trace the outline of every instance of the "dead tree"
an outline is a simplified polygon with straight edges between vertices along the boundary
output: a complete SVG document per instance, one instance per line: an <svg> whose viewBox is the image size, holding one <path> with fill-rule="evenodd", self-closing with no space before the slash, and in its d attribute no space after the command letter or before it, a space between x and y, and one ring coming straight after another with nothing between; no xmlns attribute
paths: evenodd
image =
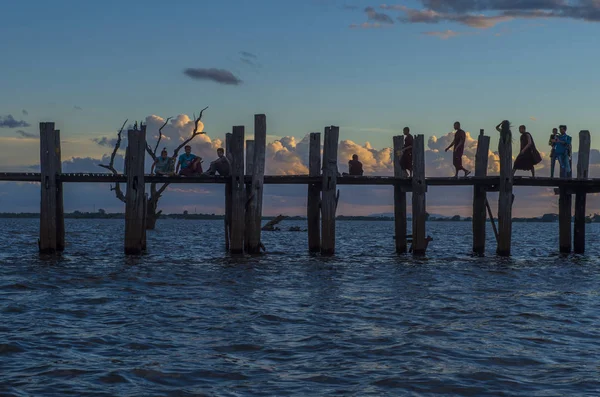
<svg viewBox="0 0 600 397"><path fill-rule="evenodd" d="M160 198L170 183L165 183L159 188L157 188L157 183L150 183L150 193L147 204L146 223L146 229L150 230L155 229L156 221L160 217L162 210L157 211L158 203ZM203 113L208 107L206 107L200 111L199 117L195 118L193 133L186 139L174 150L173 154L170 159L174 167L179 151L195 138L199 135L204 134L206 131L198 131L198 125L201 120ZM167 125L171 118L170 116L159 129L159 135L153 150L146 141L146 150L154 162L157 160L157 151L162 138L162 130ZM102 167L108 169L116 175L118 174L114 167L114 159L121 142L121 135L127 119L117 134L117 141L111 157L110 165L99 165ZM113 189L111 185L111 191L114 190L117 198L125 203L125 195L121 192L118 182Z"/></svg>

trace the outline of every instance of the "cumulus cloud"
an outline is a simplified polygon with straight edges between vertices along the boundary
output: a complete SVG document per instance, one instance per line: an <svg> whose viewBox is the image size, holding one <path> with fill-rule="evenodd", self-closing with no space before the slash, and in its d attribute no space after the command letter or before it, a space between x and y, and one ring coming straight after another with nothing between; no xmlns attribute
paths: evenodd
<svg viewBox="0 0 600 397"><path fill-rule="evenodd" d="M223 69L211 68L186 68L183 73L189 77L198 80L209 80L220 84L231 85L240 85L243 81L237 77L231 72L227 70Z"/></svg>
<svg viewBox="0 0 600 397"><path fill-rule="evenodd" d="M21 128L28 127L31 125L30 124L23 120L17 120L10 114L6 116L0 116L0 128Z"/></svg>

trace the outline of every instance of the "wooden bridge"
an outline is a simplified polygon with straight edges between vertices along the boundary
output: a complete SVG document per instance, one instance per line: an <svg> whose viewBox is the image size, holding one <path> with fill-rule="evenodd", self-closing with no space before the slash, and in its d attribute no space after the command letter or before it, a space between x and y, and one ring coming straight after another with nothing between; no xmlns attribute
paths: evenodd
<svg viewBox="0 0 600 397"><path fill-rule="evenodd" d="M125 174L61 173L60 131L54 129L54 123L40 123L41 173L0 173L0 181L16 181L37 182L41 184L40 233L39 247L40 253L56 253L64 250L65 240L62 183L126 183L125 242L125 254L138 255L146 251L146 183L180 183L193 184L216 183L225 185L225 246L233 254L260 254L261 242L262 197L264 184L296 184L307 185L308 250L326 255L335 254L335 219L339 193L336 185L388 185L394 187L395 249L398 254L407 253L407 192L412 192L412 234L414 255L424 255L426 245L426 194L428 186L473 186L473 253L480 255L485 253L486 211L493 219L486 192L499 191L496 238L498 255L509 256L511 245L513 186L555 187L559 203L559 251L569 254L573 243L574 253L585 252L585 214L586 194L600 192L600 179L588 179L590 143L590 133L586 130L579 132L579 150L576 178L541 178L513 177L512 172L512 143L499 141L500 176L487 176L488 157L490 138L480 130L476 156L474 176L465 178L425 177L425 151L423 135L415 135L413 146L413 178L403 178L397 154L403 144L403 136L393 137L394 176L340 176L337 167L339 127L325 127L322 159L320 133L310 133L309 175L265 175L266 115L255 115L254 140L246 140L246 156L244 156L244 126L235 126L232 133L226 135L227 156L231 159L231 176L169 177L146 175L144 169L146 142L146 127L128 131ZM575 195L575 216L573 237L571 233L572 195Z"/></svg>

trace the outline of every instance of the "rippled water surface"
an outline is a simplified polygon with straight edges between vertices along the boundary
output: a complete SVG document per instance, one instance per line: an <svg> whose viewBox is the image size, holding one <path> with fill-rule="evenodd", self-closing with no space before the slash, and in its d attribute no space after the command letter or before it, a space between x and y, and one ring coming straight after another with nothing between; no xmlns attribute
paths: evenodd
<svg viewBox="0 0 600 397"><path fill-rule="evenodd" d="M600 395L600 297L599 224L588 225L588 250L585 256L558 255L558 224L514 224L513 257L508 260L494 257L495 239L489 229L487 258L471 257L471 226L469 222L428 222L427 229L434 238L425 259L394 255L392 222L338 222L338 255L327 259L307 254L305 232L263 232L263 240L270 253L261 257L231 258L223 252L222 221L162 220L148 236L149 254L136 259L123 256L123 220L67 220L67 249L60 259L41 258L37 253L38 220L0 220L0 396L76 395L139 396L431 395L514 396ZM304 223L285 221L282 228Z"/></svg>

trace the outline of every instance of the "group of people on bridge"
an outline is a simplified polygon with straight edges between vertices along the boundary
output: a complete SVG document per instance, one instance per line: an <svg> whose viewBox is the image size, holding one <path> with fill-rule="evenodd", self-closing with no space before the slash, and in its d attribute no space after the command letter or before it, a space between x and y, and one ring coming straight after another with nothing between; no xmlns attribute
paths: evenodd
<svg viewBox="0 0 600 397"><path fill-rule="evenodd" d="M176 166L174 164L175 157L169 157L166 148L163 149L160 156L156 158L151 168L151 175L154 174L161 176L170 176L177 175L185 177L196 176L211 176L217 174L221 176L230 176L231 168L230 162L225 153L223 148L217 148L217 159L211 162L207 171L203 172L202 164L203 162L202 158L191 153L191 146L187 144L184 148L185 153L179 156Z"/></svg>
<svg viewBox="0 0 600 397"><path fill-rule="evenodd" d="M559 161L561 177L569 177L571 173L571 159L572 155L571 138L567 133L567 125L560 125L558 129L553 127L548 143L551 148L550 158L551 162L550 176L554 178L555 162ZM520 135L520 150L514 162L513 169L513 176L517 170L531 171L532 177L535 177L535 165L539 164L542 160L541 156L535 145L533 138L524 125L520 125L519 129ZM453 165L455 169L455 177L458 177L459 171L463 171L465 178L472 172L464 167L462 161L466 139L466 133L461 128L461 124L457 120L454 124L454 139L445 150L446 152L453 147ZM403 130L404 140L403 147L396 154L404 177L410 177L413 169L412 153L413 143L413 137L410 133L410 128L406 126ZM359 176L363 175L363 165L359 160L358 155L354 154L349 162L349 172L341 175ZM509 128L508 121L503 121L496 126L496 131L501 132L503 128Z"/></svg>

